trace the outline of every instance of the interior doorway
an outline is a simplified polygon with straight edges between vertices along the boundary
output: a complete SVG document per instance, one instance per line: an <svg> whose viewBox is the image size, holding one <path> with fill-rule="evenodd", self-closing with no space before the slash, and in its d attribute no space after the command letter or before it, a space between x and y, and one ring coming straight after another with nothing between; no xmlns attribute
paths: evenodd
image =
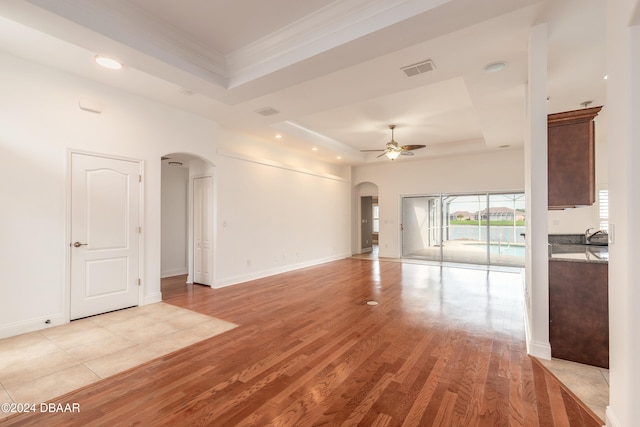
<svg viewBox="0 0 640 427"><path fill-rule="evenodd" d="M212 286L212 268L213 260L212 256L213 238L213 211L212 200L213 180L212 176L193 177L193 201L192 205L193 231L193 283Z"/></svg>
<svg viewBox="0 0 640 427"><path fill-rule="evenodd" d="M195 283L210 286L214 285L215 261L215 168L213 164L197 156L185 153L171 153L162 157L162 201L161 278L185 275L187 283Z"/></svg>
<svg viewBox="0 0 640 427"><path fill-rule="evenodd" d="M380 232L380 210L378 194L378 186L372 183L366 182L357 185L354 189L354 212L358 213L354 219L357 223L354 235L357 239L354 243L353 255L360 255L375 254L376 259L379 250Z"/></svg>
<svg viewBox="0 0 640 427"><path fill-rule="evenodd" d="M139 305L141 292L140 255L142 249L141 236L142 227L140 214L142 205L142 165L141 161L81 153L70 153L71 172L70 211L70 320L76 319Z"/></svg>
<svg viewBox="0 0 640 427"><path fill-rule="evenodd" d="M373 196L362 196L360 200L361 224L361 252L371 252L373 248Z"/></svg>

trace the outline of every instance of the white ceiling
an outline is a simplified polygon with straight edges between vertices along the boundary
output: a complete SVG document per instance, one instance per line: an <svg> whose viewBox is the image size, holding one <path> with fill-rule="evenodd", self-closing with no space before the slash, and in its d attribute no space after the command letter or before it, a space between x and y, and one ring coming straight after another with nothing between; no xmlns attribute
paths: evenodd
<svg viewBox="0 0 640 427"><path fill-rule="evenodd" d="M222 126L335 163L358 164L375 161L377 153L363 154L359 150L383 148L390 139L389 124L396 124L395 140L402 144L426 144L428 149L415 151L415 158L523 146L529 31L534 24L547 23L549 43L548 112L578 109L585 100L601 106L605 99L604 0L269 0L40 0L4 0L0 10L0 49L112 85L213 119ZM108 72L92 63L94 54L106 54L121 60L126 66L118 72ZM434 62L436 70L408 78L400 68L429 59ZM506 69L497 73L484 73L484 66L495 61L506 61ZM266 117L255 112L269 106L280 112Z"/></svg>

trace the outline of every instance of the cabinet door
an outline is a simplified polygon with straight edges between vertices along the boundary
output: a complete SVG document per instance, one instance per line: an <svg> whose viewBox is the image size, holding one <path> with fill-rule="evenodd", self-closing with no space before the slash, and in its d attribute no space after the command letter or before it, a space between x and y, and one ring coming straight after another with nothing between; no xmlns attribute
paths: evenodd
<svg viewBox="0 0 640 427"><path fill-rule="evenodd" d="M595 201L595 127L593 119L602 106L587 109L549 115L548 126L548 204L550 209L592 205Z"/></svg>
<svg viewBox="0 0 640 427"><path fill-rule="evenodd" d="M552 357L605 368L609 368L608 290L608 265L600 263L561 261L549 261L549 335Z"/></svg>

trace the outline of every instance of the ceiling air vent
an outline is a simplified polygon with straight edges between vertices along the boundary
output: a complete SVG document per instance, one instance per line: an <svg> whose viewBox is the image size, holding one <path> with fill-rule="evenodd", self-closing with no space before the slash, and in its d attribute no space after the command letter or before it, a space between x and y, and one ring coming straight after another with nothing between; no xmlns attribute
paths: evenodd
<svg viewBox="0 0 640 427"><path fill-rule="evenodd" d="M403 67L400 69L409 77L411 77L419 74L428 72L434 70L435 66L432 60L427 60L422 62Z"/></svg>
<svg viewBox="0 0 640 427"><path fill-rule="evenodd" d="M264 116L270 116L278 113L280 112L272 107L266 107L259 110L256 110L256 114L257 113Z"/></svg>

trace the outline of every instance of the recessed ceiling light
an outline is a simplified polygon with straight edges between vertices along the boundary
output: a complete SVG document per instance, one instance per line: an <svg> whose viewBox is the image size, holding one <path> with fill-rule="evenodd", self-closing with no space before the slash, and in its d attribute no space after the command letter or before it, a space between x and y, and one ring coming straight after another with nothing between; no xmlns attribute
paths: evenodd
<svg viewBox="0 0 640 427"><path fill-rule="evenodd" d="M506 68L507 65L506 62L500 61L496 62L494 62L489 64L484 67L484 71L488 73L492 73L501 71Z"/></svg>
<svg viewBox="0 0 640 427"><path fill-rule="evenodd" d="M343 158L341 156L337 156L337 159L340 160Z"/></svg>
<svg viewBox="0 0 640 427"><path fill-rule="evenodd" d="M317 147L313 147L312 150L313 151L318 151L318 148Z"/></svg>
<svg viewBox="0 0 640 427"><path fill-rule="evenodd" d="M94 59L97 64L103 67L116 70L122 68L122 64L118 61L114 59L97 55L96 55Z"/></svg>
<svg viewBox="0 0 640 427"><path fill-rule="evenodd" d="M277 139L281 139L282 137L282 135L280 134L276 134L275 137Z"/></svg>
<svg viewBox="0 0 640 427"><path fill-rule="evenodd" d="M609 79L608 78L608 75L606 75L602 78L605 80Z"/></svg>

